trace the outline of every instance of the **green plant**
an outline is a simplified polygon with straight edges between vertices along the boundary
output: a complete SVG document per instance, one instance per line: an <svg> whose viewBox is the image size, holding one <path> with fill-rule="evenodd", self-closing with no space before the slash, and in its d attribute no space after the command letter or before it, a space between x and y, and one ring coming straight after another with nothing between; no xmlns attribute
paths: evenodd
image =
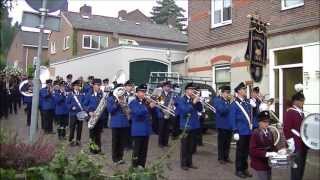
<svg viewBox="0 0 320 180"><path fill-rule="evenodd" d="M0 144L3 144L8 143L9 137L7 132L2 128L0 128Z"/></svg>
<svg viewBox="0 0 320 180"><path fill-rule="evenodd" d="M28 65L27 70L27 75L29 76L33 76L34 74L35 69L33 65Z"/></svg>
<svg viewBox="0 0 320 180"><path fill-rule="evenodd" d="M14 169L4 169L0 168L0 175L1 179L10 180L15 180L16 172Z"/></svg>
<svg viewBox="0 0 320 180"><path fill-rule="evenodd" d="M55 180L85 180L90 179L97 180L102 179L101 170L102 166L96 163L90 159L88 155L81 151L73 157L68 157L65 152L65 148L62 146L56 154L54 158L49 164L50 165L44 166L34 167L27 169L26 173L27 175L27 179L36 180L44 180L48 179Z"/></svg>

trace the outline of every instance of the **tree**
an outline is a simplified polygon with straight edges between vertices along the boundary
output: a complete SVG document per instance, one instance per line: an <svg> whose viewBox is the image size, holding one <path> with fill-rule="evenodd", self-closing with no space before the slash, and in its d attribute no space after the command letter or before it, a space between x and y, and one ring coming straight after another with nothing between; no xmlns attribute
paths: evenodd
<svg viewBox="0 0 320 180"><path fill-rule="evenodd" d="M0 24L1 22L0 39L0 53L1 61L5 61L3 60L5 59L16 31L19 25L16 22L14 26L11 25L12 18L9 17L8 9L12 8L12 0L1 0L0 15L1 19Z"/></svg>
<svg viewBox="0 0 320 180"><path fill-rule="evenodd" d="M188 19L184 17L183 12L185 12L185 10L177 5L176 5L174 0L157 0L157 4L159 5L153 7L151 12L152 16L151 18L154 22L158 24L162 24L171 25L175 27L181 31L185 31L184 26L186 26L182 23L184 22Z"/></svg>

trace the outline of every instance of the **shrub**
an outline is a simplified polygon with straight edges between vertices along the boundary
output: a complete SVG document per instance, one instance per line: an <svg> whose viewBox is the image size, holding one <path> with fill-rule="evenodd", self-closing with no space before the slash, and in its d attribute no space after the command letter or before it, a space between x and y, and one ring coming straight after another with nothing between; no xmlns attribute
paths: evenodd
<svg viewBox="0 0 320 180"><path fill-rule="evenodd" d="M15 179L16 173L16 171L12 169L4 169L0 168L0 175L1 179L10 180L15 180L16 178Z"/></svg>
<svg viewBox="0 0 320 180"><path fill-rule="evenodd" d="M87 154L83 153L83 151L79 152L75 157L67 157L64 148L61 148L56 154L52 161L46 166L33 167L28 169L26 173L28 180L47 180L45 179L58 180L62 179L65 180L85 180L90 179L95 180L102 179L102 176L100 176L102 166L98 165L91 160Z"/></svg>
<svg viewBox="0 0 320 180"><path fill-rule="evenodd" d="M13 138L9 138L8 142L0 144L0 168L6 168L4 169L12 168L16 170L21 171L29 167L41 165L49 163L52 159L54 155L55 149L55 145L45 142L43 136L42 136L33 143L29 144L21 142L18 142L16 134Z"/></svg>

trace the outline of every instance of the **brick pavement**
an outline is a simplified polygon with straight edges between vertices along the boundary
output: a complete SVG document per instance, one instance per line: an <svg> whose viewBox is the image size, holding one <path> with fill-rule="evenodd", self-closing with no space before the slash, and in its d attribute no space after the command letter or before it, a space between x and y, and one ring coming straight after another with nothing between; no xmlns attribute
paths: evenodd
<svg viewBox="0 0 320 180"><path fill-rule="evenodd" d="M198 152L194 156L193 161L195 165L199 167L199 169L186 171L181 170L179 164L179 149L180 143L178 142L177 146L171 156L167 163L171 168L165 170L165 175L171 180L239 180L234 174L234 164L220 165L217 161L216 134L214 131L209 131L209 133L204 136L205 145L198 148ZM103 146L102 148L105 154L105 155L99 158L99 162L105 165L103 170L107 174L111 175L114 171L127 168L130 163L131 150L125 153L126 165L117 166L113 165L111 159L111 132L109 129L105 129L102 136ZM11 115L8 120L0 119L0 127L8 130L12 132L17 132L20 138L24 140L28 140L25 116L24 112L21 109L17 115ZM310 151L308 157L304 180L314 180L319 179L320 175L320 153L315 151ZM148 156L147 161L147 165L161 157L168 149L160 149L157 144L157 136L153 134L150 138ZM86 125L83 126L83 133L82 144L81 148L77 147L67 147L67 154L73 154L77 152L81 149L87 149L88 137L88 130ZM285 180L289 179L288 173L288 169L273 169L273 180ZM56 135L45 135L50 142L58 143ZM231 159L234 160L235 148L233 147L231 151ZM171 145L175 142L170 141Z"/></svg>

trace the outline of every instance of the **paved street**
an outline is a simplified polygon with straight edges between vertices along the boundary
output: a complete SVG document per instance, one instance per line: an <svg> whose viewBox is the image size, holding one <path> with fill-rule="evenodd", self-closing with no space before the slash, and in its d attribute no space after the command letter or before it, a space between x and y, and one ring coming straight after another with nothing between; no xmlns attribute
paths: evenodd
<svg viewBox="0 0 320 180"><path fill-rule="evenodd" d="M193 161L195 165L199 167L199 169L186 171L181 170L179 164L179 142L178 145L167 162L170 168L165 170L166 177L167 177L171 180L196 180L194 179L203 180L235 180L240 179L234 176L234 164L220 165L217 161L216 139L216 135L214 131L209 131L209 133L204 136L205 141L205 145L198 148L198 153L194 155ZM111 175L116 170L125 168L130 164L130 160L131 151L126 152L125 156L127 160L125 165L117 167L111 163L111 134L109 129L105 129L102 136L103 142L103 150L105 154L101 163L105 164L104 170L106 173ZM25 116L24 112L21 109L17 115L12 115L6 120L2 119L0 122L1 128L9 130L13 132L16 131L21 139L28 139ZM304 180L317 180L320 176L319 152L310 151L308 157ZM152 135L149 143L148 160L147 164L153 162L167 151L167 149L160 149L157 144L157 135ZM289 179L287 169L273 169L273 180L285 180ZM88 130L86 124L83 129L82 148L86 150L88 141ZM58 143L56 135L46 135L46 136L50 142ZM69 147L68 145L67 152L73 154L81 149L77 147ZM234 161L234 146L231 153L232 159Z"/></svg>

